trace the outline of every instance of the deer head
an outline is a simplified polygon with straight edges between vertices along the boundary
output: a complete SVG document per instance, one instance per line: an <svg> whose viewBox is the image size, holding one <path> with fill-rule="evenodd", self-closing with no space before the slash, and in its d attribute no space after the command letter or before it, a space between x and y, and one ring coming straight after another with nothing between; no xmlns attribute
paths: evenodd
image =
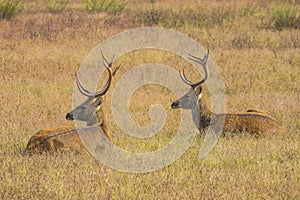
<svg viewBox="0 0 300 200"><path fill-rule="evenodd" d="M201 59L193 55L189 54L189 59L198 63L202 65L204 69L205 75L203 79L198 82L194 83L193 83L186 78L184 71L185 70L179 71L181 79L187 84L192 87L191 88L187 93L177 100L170 105L174 109L178 108L189 109L193 109L198 103L200 99L201 101L202 95L202 85L208 78L208 72L207 63L209 55L209 50L208 53L203 57L205 58Z"/></svg>
<svg viewBox="0 0 300 200"><path fill-rule="evenodd" d="M113 73L111 70L112 62L109 62L101 52L103 59L103 63L105 67L109 74L108 80L107 81L103 88L95 92L91 92L89 91L83 86L78 77L78 73L75 74L76 78L76 84L80 92L84 95L88 97L88 99L78 106L73 110L71 112L67 113L66 118L68 120L74 120L85 121L87 126L90 126L95 124L98 122L103 122L103 119L99 119L99 117L98 112L101 110L100 107L103 102L104 98L105 93L106 94L110 87L113 75L114 75L119 68L120 67L119 65Z"/></svg>

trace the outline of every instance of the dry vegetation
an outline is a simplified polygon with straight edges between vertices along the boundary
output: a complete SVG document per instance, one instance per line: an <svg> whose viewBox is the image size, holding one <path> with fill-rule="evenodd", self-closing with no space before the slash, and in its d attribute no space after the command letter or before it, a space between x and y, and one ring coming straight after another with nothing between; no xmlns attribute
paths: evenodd
<svg viewBox="0 0 300 200"><path fill-rule="evenodd" d="M233 1L179 1L128 1L127 8L118 14L100 13L89 13L85 11L83 1L69 1L64 11L55 14L48 11L46 1L28 1L24 1L24 10L12 19L0 21L0 164L0 199L7 199L172 199L188 198L193 199L299 199L300 169L300 116L299 112L300 90L300 30L296 28L284 28L279 31L275 27L270 14L272 6L283 3L279 0L269 1L247 0L237 3ZM71 108L74 74L90 51L99 43L114 34L128 29L150 25L171 28L186 34L198 41L202 46L211 48L211 55L220 70L226 86L228 111L233 112L244 111L249 108L263 110L280 121L286 129L285 134L256 138L250 136L222 138L206 159L202 160L196 156L204 138L197 137L187 152L173 164L161 170L144 174L133 174L116 171L90 158L70 153L49 155L25 156L21 155L29 138L40 129L73 124L65 119L65 115ZM158 103L167 108L168 117L166 127L155 137L146 140L130 138L118 128L111 117L110 106L110 93L104 104L114 143L126 149L137 152L153 150L161 147L173 137L176 130L179 111L171 110L169 106L177 97L168 90L155 86L147 86L138 90L132 97L131 114L138 123L144 125L149 122L147 110L151 104ZM133 66L149 62L161 62L179 69L188 64L180 59L164 52L150 51L148 52L137 52L121 57L115 64L122 63L122 67L116 77L118 79ZM299 10L299 1L289 2ZM142 101L146 96L149 101Z"/></svg>

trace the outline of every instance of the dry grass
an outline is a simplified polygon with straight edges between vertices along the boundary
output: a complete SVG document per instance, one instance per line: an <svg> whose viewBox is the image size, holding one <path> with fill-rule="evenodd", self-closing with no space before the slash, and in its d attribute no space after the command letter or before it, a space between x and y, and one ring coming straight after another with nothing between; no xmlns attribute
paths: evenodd
<svg viewBox="0 0 300 200"><path fill-rule="evenodd" d="M172 165L153 173L139 174L131 174L116 171L96 161L91 157L78 156L71 153L54 155L22 156L22 152L31 136L42 128L73 124L65 119L65 115L71 108L74 74L90 51L100 42L114 34L127 29L147 25L131 19L141 16L148 9L172 9L177 12L183 7L192 8L193 1L173 3L166 1L129 1L126 10L117 17L104 13L90 14L84 11L84 3L80 1L70 2L62 13L52 14L47 12L46 2L25 1L24 11L9 21L0 21L0 142L0 199L7 199L142 199L180 199L184 198L223 199L299 199L300 169L300 146L299 142L300 118L299 108L300 96L300 46L299 29L285 29L278 31L271 27L269 9L272 4L261 1L244 1L238 4L234 1L200 1L193 6L207 8L209 25L196 27L191 23L171 27L199 41L205 47L209 46L213 60L217 63L227 89L227 105L230 112L244 111L249 108L256 108L264 111L278 119L286 129L285 134L259 138L253 138L249 136L226 138L221 139L208 157L203 160L198 159L197 154L204 138L197 137L188 151ZM146 140L130 138L118 129L111 117L108 121L112 132L113 142L126 149L139 152L153 150L162 146L173 138L177 125L179 111L167 110L168 116L166 127L155 137ZM147 109L154 103L161 102L166 108L175 99L175 95L157 86L148 86L137 91L132 97L131 113L135 121L143 125L149 123ZM163 52L153 51L124 56L115 62L124 64L115 78L118 79L133 66L147 62L161 62L179 69L186 63ZM110 93L104 104L108 117L112 116L110 106ZM122 22L122 26L116 21L129 12L130 17ZM166 26L166 22L160 21L158 26ZM224 20L220 20L219 15L225 15ZM145 95L150 101L142 101ZM299 8L297 1L294 6Z"/></svg>

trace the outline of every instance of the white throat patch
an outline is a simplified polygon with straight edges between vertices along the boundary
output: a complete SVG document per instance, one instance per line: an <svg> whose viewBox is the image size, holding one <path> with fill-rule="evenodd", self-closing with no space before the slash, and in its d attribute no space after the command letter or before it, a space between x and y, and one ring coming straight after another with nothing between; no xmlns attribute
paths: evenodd
<svg viewBox="0 0 300 200"><path fill-rule="evenodd" d="M202 98L202 94L201 92L198 96L198 100Z"/></svg>

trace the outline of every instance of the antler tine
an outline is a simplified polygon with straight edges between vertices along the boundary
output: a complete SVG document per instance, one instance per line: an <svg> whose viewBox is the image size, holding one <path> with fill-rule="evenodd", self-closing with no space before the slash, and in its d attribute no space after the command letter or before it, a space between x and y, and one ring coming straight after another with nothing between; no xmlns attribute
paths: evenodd
<svg viewBox="0 0 300 200"><path fill-rule="evenodd" d="M112 76L112 71L110 67L105 66L105 67L107 70L109 74L108 80L107 81L104 87L103 88L103 89L96 91L94 96L97 97L105 95L107 91L108 91L111 84L112 77L113 75Z"/></svg>
<svg viewBox="0 0 300 200"><path fill-rule="evenodd" d="M108 60L104 55L102 51L101 50L102 59L103 57L103 62L104 66L106 66L111 67L112 65L112 61L108 61Z"/></svg>
<svg viewBox="0 0 300 200"><path fill-rule="evenodd" d="M193 87L194 84L186 78L184 71L184 67L182 71L179 71L180 76L183 81L187 84Z"/></svg>
<svg viewBox="0 0 300 200"><path fill-rule="evenodd" d="M206 64L208 59L209 53L209 49L208 52L206 55L205 55L203 59L200 58L189 53L188 54L190 57L187 58L198 63L202 65L205 65Z"/></svg>
<svg viewBox="0 0 300 200"><path fill-rule="evenodd" d="M189 53L188 55L190 56L189 59L198 63L202 65L204 70L205 75L203 79L198 82L193 84L192 86L193 88L202 84L208 79L208 72L207 63L209 55L209 51L208 49L208 53L205 55L203 59L200 58L193 55Z"/></svg>
<svg viewBox="0 0 300 200"><path fill-rule="evenodd" d="M101 54L103 59L103 65L106 66L110 67L111 69L112 63L113 58L114 60L114 54L113 56L111 60L112 61L108 61L108 60L104 55L102 51L101 50ZM119 69L121 65L119 65L112 73L113 77Z"/></svg>
<svg viewBox="0 0 300 200"><path fill-rule="evenodd" d="M90 98L90 97L94 96L94 93L89 92L85 87L84 89L84 87L80 81L78 77L79 75L77 71L75 74L76 80L76 84L80 92L84 95Z"/></svg>
<svg viewBox="0 0 300 200"><path fill-rule="evenodd" d="M120 63L117 68L112 72L113 77L119 69L121 65Z"/></svg>

